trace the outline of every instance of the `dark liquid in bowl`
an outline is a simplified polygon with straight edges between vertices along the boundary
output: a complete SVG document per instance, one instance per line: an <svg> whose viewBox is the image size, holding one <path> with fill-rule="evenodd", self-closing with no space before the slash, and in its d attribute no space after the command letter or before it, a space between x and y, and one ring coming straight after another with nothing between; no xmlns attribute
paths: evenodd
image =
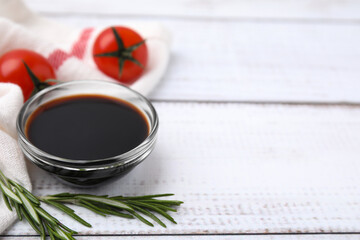
<svg viewBox="0 0 360 240"><path fill-rule="evenodd" d="M69 159L82 160L90 160L107 158L116 156L126 152L136 147L144 141L149 133L149 125L143 113L133 105L127 102L122 100L101 95L73 95L75 96L60 98L49 102L41 106L32 113L27 122L26 129L26 133L28 138L32 144L43 151L55 156Z"/></svg>

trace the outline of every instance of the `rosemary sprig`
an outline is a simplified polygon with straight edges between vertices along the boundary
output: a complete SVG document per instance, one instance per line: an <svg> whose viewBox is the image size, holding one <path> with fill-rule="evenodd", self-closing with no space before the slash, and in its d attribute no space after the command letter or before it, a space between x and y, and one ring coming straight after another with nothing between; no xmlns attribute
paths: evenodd
<svg viewBox="0 0 360 240"><path fill-rule="evenodd" d="M127 218L137 218L141 221L150 226L154 225L138 213L140 213L152 219L163 227L167 227L159 218L154 215L154 213L161 215L170 221L176 224L175 220L166 211L178 211L170 206L180 206L183 202L175 200L163 200L153 199L156 197L162 197L171 196L174 194L147 195L147 196L130 197L118 196L110 197L106 195L101 196L84 194L61 193L61 194L50 195L38 198L41 200L55 207L71 216L74 211L63 204L71 204L84 207L96 213L104 216L111 215Z"/></svg>
<svg viewBox="0 0 360 240"><path fill-rule="evenodd" d="M12 180L7 178L0 170L0 188L3 194L3 199L11 212L14 207L18 216L19 220L25 219L32 227L41 237L41 239L46 239L46 234L49 234L52 239L63 239L70 240L74 239L72 235L78 233L71 229L52 216L45 210L41 206L40 199L32 194L26 189L19 184ZM75 215L79 218L81 217Z"/></svg>
<svg viewBox="0 0 360 240"><path fill-rule="evenodd" d="M69 228L41 207L41 203L45 203L68 215L86 227L91 227L91 224L86 221L76 214L74 210L64 204L76 205L86 208L95 213L103 216L112 215L129 219L136 218L150 226L154 226L146 217L151 219L163 227L166 227L165 223L154 214L162 215L161 216L176 224L176 221L166 212L171 211L175 212L177 211L174 207L179 206L184 202L175 200L160 200L154 198L173 196L173 194L165 194L138 196L133 197L117 196L110 197L106 195L99 196L97 195L83 194L63 193L38 197L34 195L18 183L6 177L0 170L0 189L2 193L4 202L11 212L15 208L19 221L25 219L41 237L41 239L46 239L47 234L52 239L72 240L76 238L73 237L77 232Z"/></svg>

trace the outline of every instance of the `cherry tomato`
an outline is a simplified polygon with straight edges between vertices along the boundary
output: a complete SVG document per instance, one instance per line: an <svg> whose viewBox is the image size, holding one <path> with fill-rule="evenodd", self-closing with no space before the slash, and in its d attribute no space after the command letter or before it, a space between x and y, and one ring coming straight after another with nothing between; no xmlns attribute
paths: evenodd
<svg viewBox="0 0 360 240"><path fill-rule="evenodd" d="M93 54L95 63L102 72L111 77L125 84L129 85L136 81L142 74L147 63L148 53L147 47L144 39L135 31L129 28L117 26L115 27L107 28L98 35L93 46Z"/></svg>
<svg viewBox="0 0 360 240"><path fill-rule="evenodd" d="M41 88L48 84L43 81L50 79L55 79L55 75L54 70L50 63L42 56L36 52L24 49L16 49L6 53L0 57L0 82L7 82L17 84L22 90L25 101L34 93ZM34 76L32 77L29 71L34 74L36 79L34 81ZM28 70L26 66L28 66Z"/></svg>

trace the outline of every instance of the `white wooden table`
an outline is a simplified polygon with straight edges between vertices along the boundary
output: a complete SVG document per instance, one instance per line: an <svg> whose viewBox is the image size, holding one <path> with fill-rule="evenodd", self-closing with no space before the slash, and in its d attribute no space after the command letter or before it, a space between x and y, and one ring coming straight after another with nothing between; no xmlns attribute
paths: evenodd
<svg viewBox="0 0 360 240"><path fill-rule="evenodd" d="M205 0L153 1L137 0L127 1L105 0L80 1L64 0L60 1L26 0L30 8L53 20L77 27L115 25L130 21L160 21L173 33L173 46L170 66L162 82L150 97L159 113L161 123L157 147L151 156L127 176L112 184L99 188L79 191L102 194L138 195L171 192L186 203L173 215L179 224L168 224L168 228L148 227L134 220L97 216L83 209L77 209L80 216L90 221L94 227L89 229L60 214L55 215L80 232L78 239L249 239L360 239L360 27L360 2L355 0L343 1L249 0L237 1ZM33 166L29 166L35 193L40 195L74 190ZM20 221L2 235L2 239L38 239L32 229Z"/></svg>

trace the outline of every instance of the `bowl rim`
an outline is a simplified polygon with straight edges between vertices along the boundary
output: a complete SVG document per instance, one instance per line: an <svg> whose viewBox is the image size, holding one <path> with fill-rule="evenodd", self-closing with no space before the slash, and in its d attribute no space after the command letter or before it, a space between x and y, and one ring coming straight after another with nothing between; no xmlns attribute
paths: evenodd
<svg viewBox="0 0 360 240"><path fill-rule="evenodd" d="M99 164L103 166L108 164L113 165L117 165L121 163L126 164L136 160L136 156L141 155L142 150L147 150L149 144L152 144L155 139L159 124L158 114L150 101L144 96L138 92L120 83L98 80L72 80L74 81L65 82L50 86L39 92L26 101L21 108L17 116L16 123L16 127L18 135L18 139L31 149L31 151L42 157L41 161L53 165L57 165L61 163L78 165L85 164L90 168L94 168ZM147 137L136 147L122 154L105 158L88 160L78 159L69 159L53 155L40 149L31 143L26 136L25 131L25 127L21 126L22 119L29 105L47 93L55 90L61 87L74 85L75 84L92 84L90 83L108 85L111 87L119 87L131 92L144 101L150 110L150 113L153 117L153 125L149 122L150 131ZM128 102L138 108L142 113L148 116L140 107L134 105L132 102ZM45 158L52 162L44 161ZM117 98L124 101L128 101L121 98ZM101 95L107 96L106 93Z"/></svg>

